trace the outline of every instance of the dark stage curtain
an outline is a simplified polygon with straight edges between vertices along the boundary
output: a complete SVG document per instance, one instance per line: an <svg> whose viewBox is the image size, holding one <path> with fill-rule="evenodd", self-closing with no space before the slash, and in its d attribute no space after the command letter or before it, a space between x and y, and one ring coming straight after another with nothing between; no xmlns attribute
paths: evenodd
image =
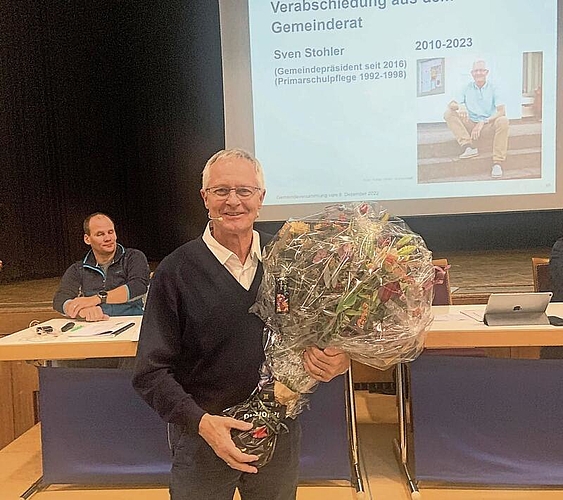
<svg viewBox="0 0 563 500"><path fill-rule="evenodd" d="M119 242L143 250L151 260L159 260L184 241L199 234L207 219L199 197L200 173L206 159L223 145L222 92L218 5L212 1L13 1L0 4L0 129L2 176L0 183L0 258L6 264L0 280L57 276L86 252L81 227L83 218L93 211L105 211L116 221Z"/></svg>
<svg viewBox="0 0 563 500"><path fill-rule="evenodd" d="M218 1L212 0L9 0L0 3L0 190L0 258L5 264L0 281L57 276L85 253L81 225L83 218L94 211L106 211L116 222L119 242L143 250L151 261L158 261L182 243L200 234L207 220L199 194L201 170L208 156L224 146L223 103ZM491 248L549 247L561 233L561 211L520 214L490 214L407 218L407 222L426 239L429 248L443 254L449 250L484 250ZM267 230L276 231L280 223L261 223Z"/></svg>

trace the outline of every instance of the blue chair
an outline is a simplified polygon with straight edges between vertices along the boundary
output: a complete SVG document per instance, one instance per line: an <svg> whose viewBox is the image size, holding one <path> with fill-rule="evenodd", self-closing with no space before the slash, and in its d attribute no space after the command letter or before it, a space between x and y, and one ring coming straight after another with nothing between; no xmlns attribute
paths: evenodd
<svg viewBox="0 0 563 500"><path fill-rule="evenodd" d="M171 462L167 439L166 424L140 399L131 386L130 371L115 369L40 367L39 371L40 379L40 404L43 464L43 477L33 486L33 491L41 490L51 484L125 485L167 485ZM305 410L300 417L303 430L303 441L300 462L300 482L317 483L332 480L342 480L363 493L363 481L360 473L354 401L350 378L346 375L319 386L310 398L310 410Z"/></svg>

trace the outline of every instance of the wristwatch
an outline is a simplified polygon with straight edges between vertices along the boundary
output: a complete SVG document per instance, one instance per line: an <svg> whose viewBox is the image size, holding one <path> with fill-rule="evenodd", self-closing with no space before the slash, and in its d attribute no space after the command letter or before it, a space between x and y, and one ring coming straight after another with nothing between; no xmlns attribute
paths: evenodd
<svg viewBox="0 0 563 500"><path fill-rule="evenodd" d="M102 290L98 292L97 295L100 300L100 305L103 304L105 304L107 300L108 292L104 290Z"/></svg>

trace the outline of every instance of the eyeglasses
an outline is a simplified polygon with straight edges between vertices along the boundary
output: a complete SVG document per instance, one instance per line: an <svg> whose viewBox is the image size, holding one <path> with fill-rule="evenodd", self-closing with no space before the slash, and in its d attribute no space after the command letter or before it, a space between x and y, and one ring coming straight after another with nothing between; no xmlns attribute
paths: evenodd
<svg viewBox="0 0 563 500"><path fill-rule="evenodd" d="M239 199L246 199L251 197L257 192L263 190L259 187L247 186L241 186L230 188L223 186L207 188L204 191L212 193L216 197L222 199L226 199L230 194L233 190Z"/></svg>

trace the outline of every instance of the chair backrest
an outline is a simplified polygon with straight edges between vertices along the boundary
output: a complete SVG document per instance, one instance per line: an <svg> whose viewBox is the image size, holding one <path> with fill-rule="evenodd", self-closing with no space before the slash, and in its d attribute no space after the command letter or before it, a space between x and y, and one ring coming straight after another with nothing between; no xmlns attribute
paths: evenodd
<svg viewBox="0 0 563 500"><path fill-rule="evenodd" d="M449 268L447 259L443 258L444 259L434 259L433 262L434 266L441 268L444 273L440 283L434 283L433 290L434 295L432 305L452 305L452 300L449 276ZM436 274L441 273L437 268L436 270Z"/></svg>
<svg viewBox="0 0 563 500"><path fill-rule="evenodd" d="M129 484L144 485L167 485L170 471L170 453L168 445L166 423L138 397L131 384L131 374L128 370L49 367L41 367L39 371L43 457L43 468L45 483L103 485ZM299 479L303 482L347 481L355 485L363 479L358 477L364 466L353 456L357 447L356 413L348 409L354 407L353 393L349 389L348 375L334 378L331 382L321 384L311 396L311 409L304 412L300 417L303 430L303 437L300 458Z"/></svg>
<svg viewBox="0 0 563 500"><path fill-rule="evenodd" d="M552 291L549 267L549 259L540 257L532 257L532 263L533 279L534 291L539 292Z"/></svg>
<svg viewBox="0 0 563 500"><path fill-rule="evenodd" d="M442 269L443 273L438 269L436 269L436 276L443 274L443 278L441 279L441 283L436 283L433 288L434 296L432 305L452 305L452 300L449 276L449 267L447 259L433 259L434 266ZM486 356L486 351L482 348L452 348L450 349L424 349L423 356L433 355L431 356L459 356L482 357Z"/></svg>

